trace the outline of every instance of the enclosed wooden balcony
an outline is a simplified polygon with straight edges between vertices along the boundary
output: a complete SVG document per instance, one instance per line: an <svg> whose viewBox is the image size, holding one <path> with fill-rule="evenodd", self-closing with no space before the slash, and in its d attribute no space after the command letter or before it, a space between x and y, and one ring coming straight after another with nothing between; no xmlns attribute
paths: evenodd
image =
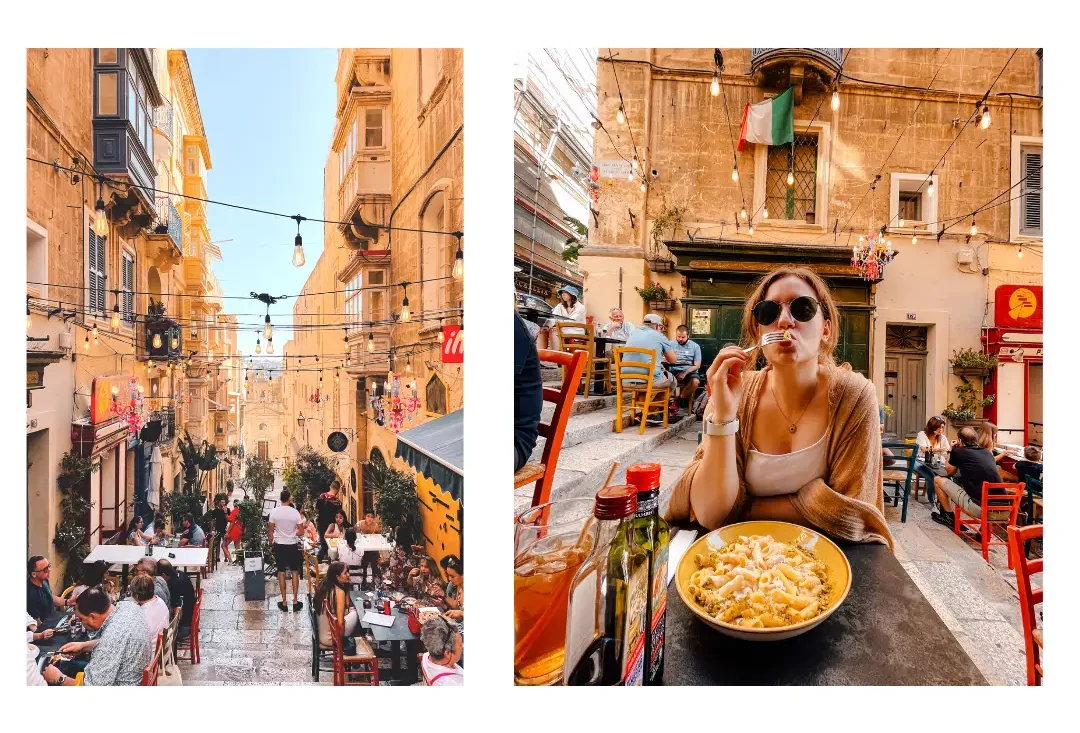
<svg viewBox="0 0 1080 733"><path fill-rule="evenodd" d="M795 104L801 103L804 84L809 79L813 87L826 89L832 86L843 63L844 48L751 48L751 72L757 85L767 89L781 90L791 86L795 88Z"/></svg>

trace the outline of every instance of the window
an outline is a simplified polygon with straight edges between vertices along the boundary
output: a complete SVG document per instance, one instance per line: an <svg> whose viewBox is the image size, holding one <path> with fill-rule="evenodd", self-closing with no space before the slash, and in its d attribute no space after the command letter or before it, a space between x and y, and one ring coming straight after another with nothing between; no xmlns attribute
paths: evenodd
<svg viewBox="0 0 1080 733"><path fill-rule="evenodd" d="M818 134L814 133L797 134L793 145L770 146L767 151L766 200L770 218L815 223L817 195ZM789 186L786 180L790 171L794 173L794 184Z"/></svg>
<svg viewBox="0 0 1080 733"><path fill-rule="evenodd" d="M425 388L425 394L426 410L429 414L442 415L447 415L448 393L446 385L438 375L433 374L428 381Z"/></svg>
<svg viewBox="0 0 1080 733"><path fill-rule="evenodd" d="M420 97L419 101L421 110L427 104L441 77L442 67L441 49L426 48L419 50L420 60Z"/></svg>
<svg viewBox="0 0 1080 733"><path fill-rule="evenodd" d="M118 72L110 72L106 73L99 73L97 77L98 85L98 109L97 114L100 116L114 116L118 114L117 107L117 98L118 94L117 83Z"/></svg>
<svg viewBox="0 0 1080 733"><path fill-rule="evenodd" d="M98 64L116 64L118 60L117 48L102 48L97 50L98 54Z"/></svg>
<svg viewBox="0 0 1080 733"><path fill-rule="evenodd" d="M348 283L346 289L345 312L347 316L347 323L358 324L362 323L362 272L356 274Z"/></svg>
<svg viewBox="0 0 1080 733"><path fill-rule="evenodd" d="M1020 235L1042 237L1042 188L1041 184L1042 170L1042 145L1038 146L1022 146L1021 151L1021 171L1023 178L1020 187Z"/></svg>
<svg viewBox="0 0 1080 733"><path fill-rule="evenodd" d="M893 172L890 177L890 198L889 227L917 231L929 231L937 226L937 197L928 194L930 182L937 186L938 176L928 177L926 172L903 173Z"/></svg>
<svg viewBox="0 0 1080 733"><path fill-rule="evenodd" d="M43 283L48 282L48 242L46 230L28 219L27 224L27 295L40 298L48 298L47 286L33 283Z"/></svg>
<svg viewBox="0 0 1080 733"><path fill-rule="evenodd" d="M383 108L370 108L365 110L365 129L364 146L367 148L379 148L383 147Z"/></svg>
<svg viewBox="0 0 1080 733"><path fill-rule="evenodd" d="M95 311L103 315L105 311L105 274L106 270L105 251L106 238L98 236L91 226L88 230L88 250L87 264L88 270L88 295L87 308L91 311Z"/></svg>
<svg viewBox="0 0 1080 733"><path fill-rule="evenodd" d="M121 308L123 321L131 325L135 321L134 306L134 261L133 257L126 249L122 254L122 304Z"/></svg>
<svg viewBox="0 0 1080 733"><path fill-rule="evenodd" d="M195 146L186 146L186 175L193 176L198 174L196 157L197 153L197 150Z"/></svg>
<svg viewBox="0 0 1080 733"><path fill-rule="evenodd" d="M371 321L381 321L387 319L386 303L387 299L387 290L382 287L374 287L385 285L386 274L384 270L371 270L367 272L368 278L367 302L368 308L368 316Z"/></svg>
<svg viewBox="0 0 1080 733"><path fill-rule="evenodd" d="M422 262L421 275L423 279L422 288L421 311L425 313L424 320L426 325L434 325L438 318L437 311L445 306L447 281L442 278L450 275L450 267L447 262L447 235L435 233L445 230L445 217L444 196L442 191L438 191L429 199L422 215L420 229L425 230L422 234L421 253Z"/></svg>

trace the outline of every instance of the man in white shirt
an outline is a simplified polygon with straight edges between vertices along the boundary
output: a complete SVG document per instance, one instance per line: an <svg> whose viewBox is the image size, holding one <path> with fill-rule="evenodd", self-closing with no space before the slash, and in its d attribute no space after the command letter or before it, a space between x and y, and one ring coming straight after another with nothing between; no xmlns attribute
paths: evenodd
<svg viewBox="0 0 1080 733"><path fill-rule="evenodd" d="M280 610L288 612L286 586L286 572L291 575L294 602L292 607L295 612L304 608L298 597L299 589L299 575L301 559L298 542L298 538L303 532L303 524L302 515L291 505L291 494L286 488L280 492L281 504L270 512L268 520L268 539L272 546L277 567L281 598L277 604Z"/></svg>
<svg viewBox="0 0 1080 733"><path fill-rule="evenodd" d="M151 644L155 644L158 634L164 631L169 625L170 615L169 607L155 593L155 583L148 575L139 575L132 580L129 587L132 598L142 609L146 617Z"/></svg>
<svg viewBox="0 0 1080 733"><path fill-rule="evenodd" d="M425 682L429 686L464 686L463 669L458 663L463 653L463 637L450 622L440 616L423 623L420 634L427 651L422 657L421 664Z"/></svg>

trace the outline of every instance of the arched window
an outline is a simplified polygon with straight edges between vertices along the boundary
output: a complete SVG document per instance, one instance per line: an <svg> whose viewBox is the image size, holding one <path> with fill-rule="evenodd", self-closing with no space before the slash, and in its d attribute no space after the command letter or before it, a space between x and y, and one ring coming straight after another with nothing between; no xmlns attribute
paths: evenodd
<svg viewBox="0 0 1080 733"><path fill-rule="evenodd" d="M448 391L446 385L440 377L436 374L432 374L425 387L425 402L426 410L429 414L440 415L446 415L448 408Z"/></svg>
<svg viewBox="0 0 1080 733"><path fill-rule="evenodd" d="M421 273L424 280L422 287L421 310L428 314L423 319L426 325L433 325L439 322L434 311L447 307L448 280L440 279L450 275L452 266L451 259L453 255L448 253L451 246L446 240L452 239L448 235L433 233L446 230L445 194L439 190L429 198L421 215L420 228L425 231L421 235Z"/></svg>

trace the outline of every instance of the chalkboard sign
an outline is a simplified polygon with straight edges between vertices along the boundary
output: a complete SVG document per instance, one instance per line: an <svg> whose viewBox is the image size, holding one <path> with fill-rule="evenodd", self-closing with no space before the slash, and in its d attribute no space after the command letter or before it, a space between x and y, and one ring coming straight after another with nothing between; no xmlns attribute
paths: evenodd
<svg viewBox="0 0 1080 733"><path fill-rule="evenodd" d="M346 450L349 441L346 435L338 430L330 434L327 439L327 445L330 450L334 452L342 452Z"/></svg>

